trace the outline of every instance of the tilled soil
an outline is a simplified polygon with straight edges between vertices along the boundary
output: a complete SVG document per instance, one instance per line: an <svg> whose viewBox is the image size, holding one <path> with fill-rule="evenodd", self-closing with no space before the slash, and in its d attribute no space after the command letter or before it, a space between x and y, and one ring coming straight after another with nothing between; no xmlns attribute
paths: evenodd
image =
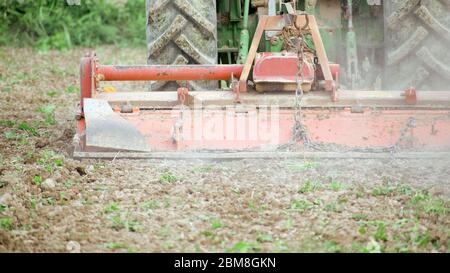
<svg viewBox="0 0 450 273"><path fill-rule="evenodd" d="M74 114L78 96L78 59L88 50L78 49L66 52L38 53L30 49L0 48L0 211L0 252L65 252L216 252L220 251L241 252L449 252L450 220L449 216L450 178L450 159L434 160L402 160L393 158L384 160L269 160L189 161L123 160L107 161L87 160L82 162L71 159L71 144L75 129ZM99 49L98 54L103 63L138 63L145 59L145 50L104 47ZM121 89L145 88L145 85L120 85Z"/></svg>

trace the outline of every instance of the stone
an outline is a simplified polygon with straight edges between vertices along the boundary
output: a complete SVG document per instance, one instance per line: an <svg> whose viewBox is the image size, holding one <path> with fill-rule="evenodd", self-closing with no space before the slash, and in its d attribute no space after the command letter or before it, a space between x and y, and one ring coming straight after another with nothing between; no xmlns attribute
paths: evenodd
<svg viewBox="0 0 450 273"><path fill-rule="evenodd" d="M54 189L56 187L56 183L53 179L49 178L50 179L46 179L42 184L42 188L45 189L49 190L50 189Z"/></svg>
<svg viewBox="0 0 450 273"><path fill-rule="evenodd" d="M81 247L79 243L75 241L71 241L69 242L68 242L66 246L66 250L70 253L81 253Z"/></svg>
<svg viewBox="0 0 450 273"><path fill-rule="evenodd" d="M11 203L12 199L13 199L11 194L7 193L6 193L0 196L0 205L2 205L9 206Z"/></svg>

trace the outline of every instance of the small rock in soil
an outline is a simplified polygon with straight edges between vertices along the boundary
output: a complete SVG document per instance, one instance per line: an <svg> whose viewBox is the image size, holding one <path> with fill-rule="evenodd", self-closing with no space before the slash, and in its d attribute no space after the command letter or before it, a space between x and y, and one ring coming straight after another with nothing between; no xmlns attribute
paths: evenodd
<svg viewBox="0 0 450 273"><path fill-rule="evenodd" d="M45 147L49 145L49 142L46 140L45 140L40 139L36 141L35 146L36 148L40 149Z"/></svg>
<svg viewBox="0 0 450 273"><path fill-rule="evenodd" d="M12 195L8 193L6 193L1 196L0 197L0 204L3 205L10 205L10 204L12 200Z"/></svg>
<svg viewBox="0 0 450 273"><path fill-rule="evenodd" d="M50 179L46 179L42 184L42 188L45 189L54 189L56 186L56 184L54 180L49 178Z"/></svg>
<svg viewBox="0 0 450 273"><path fill-rule="evenodd" d="M91 174L95 172L95 167L93 165L89 165L86 169L86 172L89 174Z"/></svg>
<svg viewBox="0 0 450 273"><path fill-rule="evenodd" d="M71 241L69 242L68 242L66 246L66 250L71 253L81 253L81 247L79 243L75 241Z"/></svg>

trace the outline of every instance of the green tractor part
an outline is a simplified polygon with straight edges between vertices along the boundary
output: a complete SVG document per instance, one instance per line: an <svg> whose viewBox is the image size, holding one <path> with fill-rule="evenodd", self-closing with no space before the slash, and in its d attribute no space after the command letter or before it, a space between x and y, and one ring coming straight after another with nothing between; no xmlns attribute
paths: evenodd
<svg viewBox="0 0 450 273"><path fill-rule="evenodd" d="M290 2L301 12L315 15L319 25L323 43L330 61L341 65L343 73L340 77L342 88L359 90L404 89L413 86L420 90L441 90L450 83L450 58L446 52L446 45L450 38L450 18L449 6L441 1L401 0L397 1L365 0L301 0L297 1L275 0L197 0L193 1L181 0L147 0L149 64L244 64L260 17L266 15L286 14L286 9L282 2ZM152 84L153 90L174 90L180 86L186 86L193 90L209 90L217 88L217 83L199 82L156 82ZM268 32L258 48L262 52L280 52L286 49L283 39ZM306 37L308 46L313 52L315 49L310 37ZM227 88L230 83L222 82L220 87Z"/></svg>
<svg viewBox="0 0 450 273"><path fill-rule="evenodd" d="M348 0L348 30L346 39L346 43L347 51L346 49L347 57L347 76L350 78L349 83L349 87L352 89L357 86L357 84L360 78L360 74L359 67L357 45L356 33L354 32L353 21L353 0Z"/></svg>

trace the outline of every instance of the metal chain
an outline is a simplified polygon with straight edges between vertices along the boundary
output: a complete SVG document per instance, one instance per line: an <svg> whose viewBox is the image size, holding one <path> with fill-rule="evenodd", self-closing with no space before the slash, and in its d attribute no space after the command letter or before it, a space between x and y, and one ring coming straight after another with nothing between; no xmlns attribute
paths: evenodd
<svg viewBox="0 0 450 273"><path fill-rule="evenodd" d="M403 140L404 142L407 138L407 135L408 131L409 131L417 126L417 123L415 118L410 116L406 124L402 129L400 133L400 137L399 138L396 142L391 148L391 152L392 154L397 152L400 150Z"/></svg>
<svg viewBox="0 0 450 273"><path fill-rule="evenodd" d="M305 64L305 58L304 54L305 42L304 36L302 30L299 30L299 34L297 38L297 47L296 45L297 53L297 70L296 79L295 102L294 125L293 130L292 141L296 142L299 140L303 140L306 146L310 143L306 127L303 125L302 118L302 108L301 104L304 95L303 84L304 77L303 72Z"/></svg>
<svg viewBox="0 0 450 273"><path fill-rule="evenodd" d="M298 141L303 141L305 147L310 148L313 144L308 135L307 128L303 123L302 110L301 104L304 96L303 83L304 78L303 73L306 59L305 52L305 48L307 47L305 39L305 33L310 33L308 17L305 13L306 23L304 27L298 27L294 22L291 26L286 26L281 33L281 35L285 43L285 49L293 51L295 50L297 54L297 64L296 85L294 105L294 125L292 129L292 136L290 141L288 144L280 146L279 149L283 150L297 145ZM296 43L292 42L293 38L297 39Z"/></svg>
<svg viewBox="0 0 450 273"><path fill-rule="evenodd" d="M303 83L303 71L306 59L305 52L305 47L307 48L305 37L305 33L310 33L308 18L306 21L306 25L302 27L299 27L294 24L284 28L281 34L280 34L285 42L285 49L290 50L296 50L298 59L297 66L296 85L294 105L294 125L292 131L292 137L289 143L279 146L277 150L284 150L296 147L298 142L302 140L304 148L316 151L342 150L344 152L355 152L378 153L391 153L392 156L399 151L403 142L407 136L408 131L416 126L416 120L412 117L409 118L406 124L401 130L399 139L397 140L395 144L389 147L371 148L367 147L363 148L351 148L333 144L315 143L310 139L307 127L304 125L303 120L302 101L304 96ZM297 40L297 46L291 41L294 36Z"/></svg>

